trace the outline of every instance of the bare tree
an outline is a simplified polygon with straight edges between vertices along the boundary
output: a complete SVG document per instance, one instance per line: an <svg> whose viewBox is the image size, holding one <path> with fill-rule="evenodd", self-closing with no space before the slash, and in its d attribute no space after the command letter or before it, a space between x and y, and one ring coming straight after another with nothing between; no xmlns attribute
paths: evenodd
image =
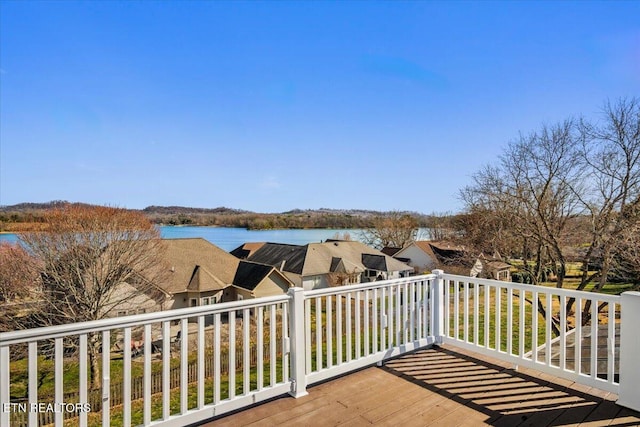
<svg viewBox="0 0 640 427"><path fill-rule="evenodd" d="M581 195L590 217L590 237L589 248L585 256L582 281L578 289L584 289L594 278L598 281L594 290L600 290L605 284L611 269L616 246L640 223L640 98L620 99L615 105L607 102L603 109L603 118L600 123L592 124L582 120L581 125L584 164L590 169L590 191ZM596 264L600 265L596 275L590 275L586 266Z"/></svg>
<svg viewBox="0 0 640 427"><path fill-rule="evenodd" d="M487 242L503 253L513 253L517 251L524 262L524 268L536 284L546 276L547 267L555 273L558 288L563 286L567 263L563 248L574 232L571 220L580 214L582 207L575 193L581 184L581 174L574 127L571 119L553 126L543 126L539 131L520 137L509 144L497 165L486 167L474 175L474 185L464 188L461 195L468 207L468 212L480 221L473 237L483 246L483 251L487 252Z"/></svg>
<svg viewBox="0 0 640 427"><path fill-rule="evenodd" d="M0 242L0 303L6 302L27 297L33 290L38 280L37 267L37 260L32 256L20 245L6 242Z"/></svg>
<svg viewBox="0 0 640 427"><path fill-rule="evenodd" d="M373 227L367 229L362 233L361 238L362 242L370 246L380 249L384 247L397 247L402 248L415 240L418 232L418 220L413 216L402 212L394 211L379 217L373 218Z"/></svg>
<svg viewBox="0 0 640 427"><path fill-rule="evenodd" d="M101 319L110 315L118 307L141 293L153 290L153 284L161 280L166 269L162 268L162 254L163 246L157 229L139 212L109 207L98 207L79 205L66 205L47 214L45 232L24 233L19 236L26 249L38 260L41 284L40 303L29 315L30 326L43 326ZM90 337L89 353L92 383L97 388L100 384L98 356L99 350L98 337Z"/></svg>
<svg viewBox="0 0 640 427"><path fill-rule="evenodd" d="M543 126L539 131L520 138L509 145L497 164L483 169L474 175L474 184L464 189L460 194L467 207L467 215L478 221L474 224L464 223L463 233L472 240L507 248L503 236L522 246L520 252L511 248L511 254L520 256L534 284L547 278L547 270L551 270L556 276L556 286L563 287L569 250L582 255L583 271L579 289L585 289L588 284L595 283L594 291L602 290L612 273L635 268L633 254L638 245L638 235L634 232L640 220L640 100L633 98L606 103L600 122L593 123L582 120L577 123L569 120L552 127ZM574 302L570 298L566 308L569 313ZM588 321L589 311L585 306L586 317L583 322Z"/></svg>
<svg viewBox="0 0 640 427"><path fill-rule="evenodd" d="M451 240L456 237L451 224L453 216L452 216L451 212L441 213L436 213L434 212L427 217L425 223L426 221L425 233L428 240Z"/></svg>

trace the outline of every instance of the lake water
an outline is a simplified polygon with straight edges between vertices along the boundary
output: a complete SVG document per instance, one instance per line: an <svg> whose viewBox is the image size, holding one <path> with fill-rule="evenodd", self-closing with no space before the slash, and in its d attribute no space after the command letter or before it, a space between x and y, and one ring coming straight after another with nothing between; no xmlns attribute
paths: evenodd
<svg viewBox="0 0 640 427"><path fill-rule="evenodd" d="M189 226L161 226L160 230L162 238L188 238L201 237L227 251L232 250L246 242L271 242L303 245L308 243L319 242L335 237L338 232L342 236L347 231L353 240L358 240L362 230L313 229L257 230L249 230L242 228L205 227ZM0 234L0 241L8 241L14 243L18 240L17 234Z"/></svg>

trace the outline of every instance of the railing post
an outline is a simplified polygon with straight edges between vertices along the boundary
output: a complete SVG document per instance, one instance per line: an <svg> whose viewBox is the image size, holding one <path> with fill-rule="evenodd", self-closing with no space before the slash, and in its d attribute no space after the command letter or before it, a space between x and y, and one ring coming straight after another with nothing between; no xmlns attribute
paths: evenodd
<svg viewBox="0 0 640 427"><path fill-rule="evenodd" d="M624 292L621 296L621 321L620 344L620 364L619 397L617 404L640 412L640 389L637 385L640 384L640 369L638 369L638 359L640 356L640 334L637 333L637 328L640 323L640 292Z"/></svg>
<svg viewBox="0 0 640 427"><path fill-rule="evenodd" d="M302 397L308 394L306 387L307 383L306 378L305 343L304 304L304 289L300 287L295 287L288 290L288 294L291 298L289 305L290 355L292 388L290 395L296 398Z"/></svg>
<svg viewBox="0 0 640 427"><path fill-rule="evenodd" d="M436 275L436 276L433 282L433 335L437 344L442 344L444 339L444 311L445 307L444 294L444 281L443 277L444 271L436 269L431 272Z"/></svg>

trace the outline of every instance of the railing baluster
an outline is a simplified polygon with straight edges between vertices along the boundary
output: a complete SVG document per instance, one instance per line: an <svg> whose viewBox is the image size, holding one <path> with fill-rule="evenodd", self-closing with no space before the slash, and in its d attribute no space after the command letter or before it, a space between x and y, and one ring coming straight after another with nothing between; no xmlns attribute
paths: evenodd
<svg viewBox="0 0 640 427"><path fill-rule="evenodd" d="M276 307L275 303L270 305L269 326L270 330L269 334L270 358L269 357L270 365L270 378L269 383L272 388L277 382L276 375L276 368L277 362L276 357L276 346L277 342L276 331Z"/></svg>
<svg viewBox="0 0 640 427"><path fill-rule="evenodd" d="M264 344L264 320L263 307L256 307L257 329L257 376L257 390L259 391L263 389L264 385L264 356L263 352Z"/></svg>
<svg viewBox="0 0 640 427"><path fill-rule="evenodd" d="M38 341L28 343L28 401L30 405L36 405L38 402L38 376L37 349ZM37 427L38 421L38 411L29 410L29 426ZM4 425L6 424L0 423L0 424Z"/></svg>
<svg viewBox="0 0 640 427"><path fill-rule="evenodd" d="M453 307L454 311L453 316L453 333L451 336L457 341L460 337L459 328L460 306L459 283L461 283L457 281L453 281L454 287L453 291L454 297ZM449 324L450 319L446 319L445 322ZM449 303L447 300L445 303Z"/></svg>
<svg viewBox="0 0 640 427"><path fill-rule="evenodd" d="M415 326L415 305L416 307L415 294L416 291L415 286L415 282L410 282L412 283L408 285L409 287L409 341L412 342L415 340L415 333L416 335Z"/></svg>
<svg viewBox="0 0 640 427"><path fill-rule="evenodd" d="M614 383L614 373L615 341L615 303L610 302L608 303L607 328L607 380L610 384Z"/></svg>
<svg viewBox="0 0 640 427"><path fill-rule="evenodd" d="M102 388L102 423L103 427L107 427L110 426L110 408L111 404L110 387L110 330L106 330L102 332ZM56 400L61 402L62 393L60 393L60 400L58 398L56 392Z"/></svg>
<svg viewBox="0 0 640 427"><path fill-rule="evenodd" d="M56 338L54 346L54 367L55 389L55 402L64 402L63 393L64 369L63 362L64 364L63 353L63 338ZM62 426L63 422L63 413L60 411L55 411L55 427Z"/></svg>
<svg viewBox="0 0 640 427"><path fill-rule="evenodd" d="M479 304L480 298L480 285L476 282L474 285L474 298L473 296L474 302L473 316L474 332L474 344L478 346L480 345L479 336L479 326L480 308Z"/></svg>
<svg viewBox="0 0 640 427"><path fill-rule="evenodd" d="M198 368L197 371L198 375L197 394L197 408L200 409L204 407L205 387L204 389L205 381L205 357L204 353L205 349L205 319L204 315L199 315L197 318L198 329L197 338L197 364Z"/></svg>
<svg viewBox="0 0 640 427"><path fill-rule="evenodd" d="M535 364L538 359L538 312L537 308L538 300L538 291L532 291L532 307L531 311L532 323L532 359Z"/></svg>
<svg viewBox="0 0 640 427"><path fill-rule="evenodd" d="M395 345L399 347L402 343L402 332L403 326L401 317L402 307L401 308L403 296L399 285L395 285L396 298L395 299Z"/></svg>
<svg viewBox="0 0 640 427"><path fill-rule="evenodd" d="M87 334L81 334L79 338L79 403L84 404L88 404L88 385L87 381L88 359L87 345L88 339ZM86 427L88 423L88 411L82 410L79 415L80 427ZM36 426L37 424L37 413L36 415Z"/></svg>
<svg viewBox="0 0 640 427"><path fill-rule="evenodd" d="M513 288L508 286L507 291L507 297L506 295L507 301L507 348L506 350L508 355L511 356L513 353L513 320L514 322L513 315Z"/></svg>
<svg viewBox="0 0 640 427"><path fill-rule="evenodd" d="M221 399L221 328L221 314L219 313L214 314L213 348L214 366L213 379L214 383L213 388L213 403L217 405ZM231 325L230 321L228 325Z"/></svg>
<svg viewBox="0 0 640 427"><path fill-rule="evenodd" d="M325 300L326 306L326 366L330 369L333 365L333 324L332 303L332 299L331 295L327 295Z"/></svg>
<svg viewBox="0 0 640 427"><path fill-rule="evenodd" d="M282 359L282 382L286 382L289 381L289 371L290 355L288 352L289 350L284 348L284 343L289 341L290 332L289 327L289 321L288 317L289 307L290 302L282 303L282 326L281 324L282 332L282 340L283 344Z"/></svg>
<svg viewBox="0 0 640 427"><path fill-rule="evenodd" d="M368 356L370 353L370 328L369 319L370 321L369 314L369 291L365 289L364 294L364 303L363 307L364 311L363 315L364 321L364 356Z"/></svg>
<svg viewBox="0 0 640 427"><path fill-rule="evenodd" d="M306 355L305 359L306 363L306 372L307 374L312 372L312 365L311 332L311 313L310 315L311 307L311 299L305 299L304 304L304 314L305 336L305 349Z"/></svg>
<svg viewBox="0 0 640 427"><path fill-rule="evenodd" d="M180 322L181 324L180 361L180 413L183 414L187 412L188 408L188 344L189 340L188 323L188 318L182 318Z"/></svg>
<svg viewBox="0 0 640 427"><path fill-rule="evenodd" d="M406 283L401 286L402 297L400 301L402 309L402 332L401 336L403 341L401 343L408 343L408 329L409 325L408 318L408 311L409 301L408 288Z"/></svg>
<svg viewBox="0 0 640 427"><path fill-rule="evenodd" d="M336 297L336 336L337 340L336 345L337 346L336 353L336 360L337 366L341 364L343 360L342 345L342 319L343 315L342 306L342 297L339 293Z"/></svg>
<svg viewBox="0 0 640 427"><path fill-rule="evenodd" d="M495 323L494 327L495 333L495 350L499 352L501 351L501 297L502 289L499 285L495 285Z"/></svg>
<svg viewBox="0 0 640 427"><path fill-rule="evenodd" d="M416 283L416 308L415 306L416 314L416 333L418 339L425 338L426 334L423 328L423 305L424 297L423 288L424 282L420 281Z"/></svg>
<svg viewBox="0 0 640 427"><path fill-rule="evenodd" d="M575 353L574 360L575 358L575 373L580 374L582 371L582 343L581 345L582 337L582 298L578 297L576 300L575 323L574 341Z"/></svg>
<svg viewBox="0 0 640 427"><path fill-rule="evenodd" d="M150 424L151 420L151 379L152 371L151 367L152 343L151 324L148 323L144 325L144 388L143 411L143 421L144 425Z"/></svg>
<svg viewBox="0 0 640 427"><path fill-rule="evenodd" d="M488 349L490 340L490 299L491 287L487 285L483 285L484 297L484 347Z"/></svg>
<svg viewBox="0 0 640 427"><path fill-rule="evenodd" d="M243 360L242 364L243 376L243 395L246 395L250 393L250 373L251 369L250 362L250 328L251 318L250 309L245 308L243 311L242 323L243 335Z"/></svg>
<svg viewBox="0 0 640 427"><path fill-rule="evenodd" d="M236 394L236 363L235 359L236 351L236 318L235 320L236 314L235 310L229 311L228 335L229 344L228 351L228 375L229 379L228 392L228 398L233 399Z"/></svg>
<svg viewBox="0 0 640 427"><path fill-rule="evenodd" d="M545 311L546 315L545 338L545 363L548 367L551 365L552 339L552 318L553 314L552 305L552 297L551 292L546 292L546 306Z"/></svg>
<svg viewBox="0 0 640 427"><path fill-rule="evenodd" d="M387 337L389 334L388 318L388 314L389 298L387 290L389 288L381 288L380 318L380 337L381 345L380 350L384 350L388 348L387 341Z"/></svg>
<svg viewBox="0 0 640 427"><path fill-rule="evenodd" d="M169 418L171 410L170 409L170 365L171 353L170 342L171 338L170 321L163 321L162 324L163 346L162 357L162 368L163 372L162 377L162 418L165 420ZM181 338L186 339L186 336Z"/></svg>
<svg viewBox="0 0 640 427"><path fill-rule="evenodd" d="M123 424L125 427L131 425L131 371L132 341L131 328L127 326L124 330L123 367L123 372L124 376L122 385L123 401ZM144 350L146 350L147 344L145 341L145 346Z"/></svg>
<svg viewBox="0 0 640 427"><path fill-rule="evenodd" d="M567 336L566 301L566 296L561 294L560 299L560 357L560 362L559 366L562 371L566 371L566 340Z"/></svg>
<svg viewBox="0 0 640 427"><path fill-rule="evenodd" d="M598 352L597 348L598 340L598 300L594 298L591 305L591 339L590 360L591 364L590 369L590 375L593 379L597 378L597 368Z"/></svg>
<svg viewBox="0 0 640 427"><path fill-rule="evenodd" d="M372 352L375 353L378 351L379 345L378 324L379 326L378 307L378 288L373 288L372 307Z"/></svg>
<svg viewBox="0 0 640 427"><path fill-rule="evenodd" d="M463 334L463 338L464 342L469 342L469 301L469 282L465 281L463 285L464 286L463 291L464 306L463 307L463 327L464 329Z"/></svg>
<svg viewBox="0 0 640 427"><path fill-rule="evenodd" d="M323 357L322 324L322 304L321 297L315 297L315 319L316 329L315 333L316 341L316 371L322 370L323 366L322 361Z"/></svg>
<svg viewBox="0 0 640 427"><path fill-rule="evenodd" d="M432 284L431 280L423 282L423 291L422 295L423 299L423 332L425 337L434 335L430 325L432 325L431 311L430 307L431 307L430 301L431 299L430 295L431 295Z"/></svg>
<svg viewBox="0 0 640 427"><path fill-rule="evenodd" d="M351 294L350 292L346 294L345 307L346 305L345 314L346 317L345 320L346 326L345 324L346 346L346 361L348 362L352 360L353 349L352 348L352 331L351 308Z"/></svg>
<svg viewBox="0 0 640 427"><path fill-rule="evenodd" d="M356 291L355 298L355 358L356 360L360 358L361 354L361 337L362 333L361 328L361 293Z"/></svg>
<svg viewBox="0 0 640 427"><path fill-rule="evenodd" d="M518 306L519 314L519 321L518 334L519 344L518 349L519 357L523 359L525 358L525 338L526 334L525 319L526 310L525 301L525 297L526 291L520 288L519 293L519 308Z"/></svg>

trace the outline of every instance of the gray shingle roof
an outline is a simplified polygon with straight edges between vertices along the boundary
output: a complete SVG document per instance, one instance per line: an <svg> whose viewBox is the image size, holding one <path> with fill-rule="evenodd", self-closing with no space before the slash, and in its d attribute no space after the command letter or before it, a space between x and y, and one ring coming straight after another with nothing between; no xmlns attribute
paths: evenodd
<svg viewBox="0 0 640 427"><path fill-rule="evenodd" d="M251 291L255 289L258 284L267 277L274 267L269 265L256 263L255 262L241 261L239 265L232 283L237 286Z"/></svg>
<svg viewBox="0 0 640 427"><path fill-rule="evenodd" d="M302 274L306 256L307 246L273 243L265 243L247 259L250 261L270 265L280 269L284 260L283 272L285 271L297 274Z"/></svg>

